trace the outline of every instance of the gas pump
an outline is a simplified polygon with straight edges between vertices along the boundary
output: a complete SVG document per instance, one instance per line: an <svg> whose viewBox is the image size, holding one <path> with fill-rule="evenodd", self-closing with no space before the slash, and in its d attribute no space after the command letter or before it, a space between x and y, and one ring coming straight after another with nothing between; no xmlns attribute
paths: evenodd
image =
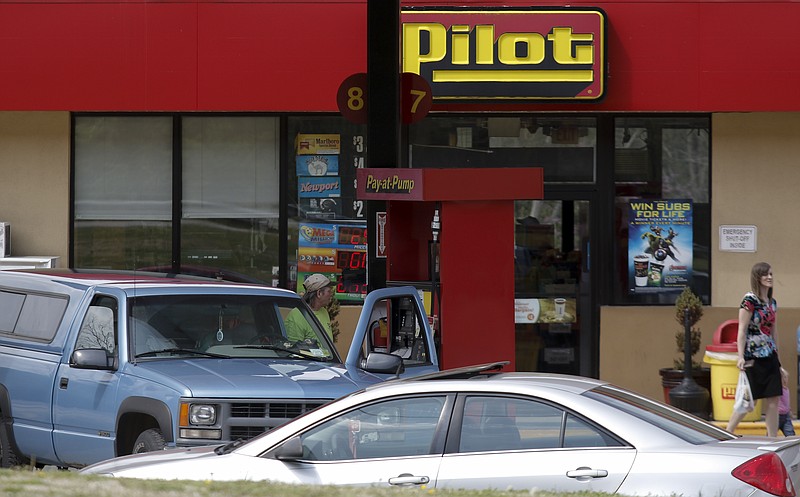
<svg viewBox="0 0 800 497"><path fill-rule="evenodd" d="M541 168L381 169L359 169L357 173L357 198L361 200L384 200L387 207L385 221L368 220L368 229L375 229L386 243L386 286L412 285L420 290L434 328L440 367L447 368L497 361L509 361L512 371L515 363L514 287L514 201L518 199L543 199L543 174Z"/></svg>

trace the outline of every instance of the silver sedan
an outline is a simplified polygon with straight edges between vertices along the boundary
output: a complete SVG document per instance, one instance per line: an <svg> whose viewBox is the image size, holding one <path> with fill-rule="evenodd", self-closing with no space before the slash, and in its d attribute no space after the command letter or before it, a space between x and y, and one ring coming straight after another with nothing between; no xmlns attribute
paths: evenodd
<svg viewBox="0 0 800 497"><path fill-rule="evenodd" d="M83 473L138 478L220 480L269 480L289 483L382 486L423 486L434 488L548 490L568 492L590 491L636 495L794 496L800 473L800 438L739 438L687 413L599 380L566 375L498 372L503 363L455 369L409 379L392 380L339 399L249 441L219 446L172 450L118 458L84 468Z"/></svg>

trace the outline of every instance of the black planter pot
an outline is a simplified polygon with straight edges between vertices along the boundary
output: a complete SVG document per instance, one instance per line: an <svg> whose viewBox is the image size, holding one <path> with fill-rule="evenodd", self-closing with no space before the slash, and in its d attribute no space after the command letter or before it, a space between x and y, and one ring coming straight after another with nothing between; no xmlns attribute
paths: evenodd
<svg viewBox="0 0 800 497"><path fill-rule="evenodd" d="M669 393L671 389L681 384L684 378L684 370L669 368L661 368L659 371L662 381L662 386L664 390L664 402L671 405ZM710 368L705 367L703 368L692 368L692 377L699 386L704 388L709 392L711 391ZM707 414L706 419L710 419L712 408L710 396L705 410Z"/></svg>

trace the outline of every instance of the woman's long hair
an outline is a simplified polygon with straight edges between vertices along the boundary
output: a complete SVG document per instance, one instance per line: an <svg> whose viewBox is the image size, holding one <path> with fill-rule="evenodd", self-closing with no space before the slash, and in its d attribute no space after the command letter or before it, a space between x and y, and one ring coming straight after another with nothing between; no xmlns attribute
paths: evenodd
<svg viewBox="0 0 800 497"><path fill-rule="evenodd" d="M751 290L761 299L761 287L760 278L768 274L772 267L766 262L759 262L754 264L751 271ZM773 287L768 288L767 303L772 302Z"/></svg>

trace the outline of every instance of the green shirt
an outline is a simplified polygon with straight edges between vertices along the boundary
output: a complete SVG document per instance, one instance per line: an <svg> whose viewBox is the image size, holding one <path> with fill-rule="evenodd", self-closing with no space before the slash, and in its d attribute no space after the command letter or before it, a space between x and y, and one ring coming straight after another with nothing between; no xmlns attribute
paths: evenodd
<svg viewBox="0 0 800 497"><path fill-rule="evenodd" d="M287 338L292 341L302 341L308 339L316 341L318 338L311 325L302 314L299 309L296 308L289 312L285 320L285 324L287 332ZM327 309L323 307L313 312L322 325L329 337L333 340L330 318Z"/></svg>

